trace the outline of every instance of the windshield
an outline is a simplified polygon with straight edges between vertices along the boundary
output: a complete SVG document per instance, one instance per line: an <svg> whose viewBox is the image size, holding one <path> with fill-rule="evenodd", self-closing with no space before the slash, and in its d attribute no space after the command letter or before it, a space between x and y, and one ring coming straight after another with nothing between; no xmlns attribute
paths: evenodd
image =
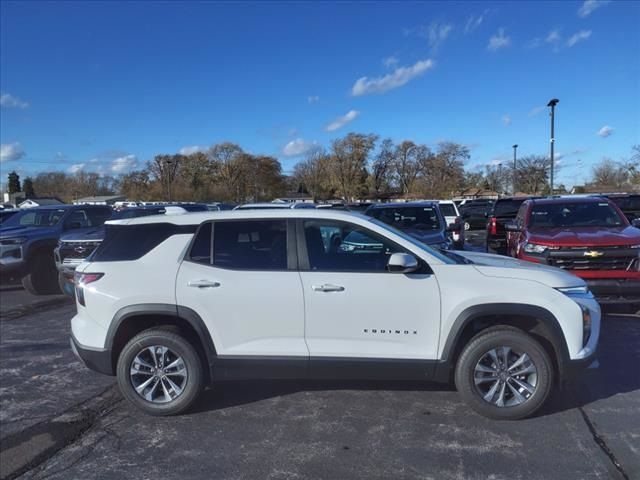
<svg viewBox="0 0 640 480"><path fill-rule="evenodd" d="M424 251L446 264L459 264L470 263L458 255L444 255L445 252L434 249L398 229L391 226L381 221L374 218L368 219L373 223L381 227L390 232L399 236L404 240L411 243L411 244Z"/></svg>
<svg viewBox="0 0 640 480"><path fill-rule="evenodd" d="M60 222L65 213L65 209L44 209L40 210L32 209L17 213L2 223L2 227L16 227L20 226L29 227L50 227L55 225Z"/></svg>
<svg viewBox="0 0 640 480"><path fill-rule="evenodd" d="M432 206L426 206L424 207L396 207L376 208L371 210L370 215L375 218L389 225L401 230L412 229L426 231L440 230L441 226L438 216L436 207Z"/></svg>
<svg viewBox="0 0 640 480"><path fill-rule="evenodd" d="M455 208L453 204L439 203L439 207L442 213L445 217L453 217L457 216L457 214Z"/></svg>
<svg viewBox="0 0 640 480"><path fill-rule="evenodd" d="M578 203L535 205L531 211L529 223L530 228L589 227L614 227L626 225L624 221L613 207L608 202L601 202L597 203Z"/></svg>

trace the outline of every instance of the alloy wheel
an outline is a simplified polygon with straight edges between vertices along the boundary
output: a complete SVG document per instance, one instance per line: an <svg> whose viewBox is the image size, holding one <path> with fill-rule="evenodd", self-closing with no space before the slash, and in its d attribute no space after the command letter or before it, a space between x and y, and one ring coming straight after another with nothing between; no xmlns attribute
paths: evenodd
<svg viewBox="0 0 640 480"><path fill-rule="evenodd" d="M485 401L497 407L510 407L519 405L530 399L536 391L538 380L537 368L528 354L508 346L500 346L490 350L480 357L474 369L474 381L476 390Z"/></svg>
<svg viewBox="0 0 640 480"><path fill-rule="evenodd" d="M173 401L183 393L188 379L188 373L186 365L182 357L177 354L166 346L156 345L144 348L137 353L130 366L130 380L137 394L147 401L154 403L167 403Z"/></svg>

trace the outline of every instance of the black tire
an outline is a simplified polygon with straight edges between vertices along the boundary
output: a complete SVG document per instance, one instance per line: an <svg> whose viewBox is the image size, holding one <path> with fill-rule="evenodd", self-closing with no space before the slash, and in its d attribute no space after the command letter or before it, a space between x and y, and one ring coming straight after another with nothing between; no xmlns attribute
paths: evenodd
<svg viewBox="0 0 640 480"><path fill-rule="evenodd" d="M75 287L74 283L67 278L62 272L58 272L58 282L60 290L66 295L72 298L75 298Z"/></svg>
<svg viewBox="0 0 640 480"><path fill-rule="evenodd" d="M167 329L156 328L143 331L128 342L120 353L117 366L117 381L123 396L132 404L146 413L155 416L161 416L176 415L184 412L192 406L199 396L204 384L204 371L203 364L194 346L182 336ZM157 403L145 399L135 389L130 373L134 359L142 351L151 346L159 346L168 348L183 360L186 373L185 383L181 385L182 392L171 400L164 403Z"/></svg>
<svg viewBox="0 0 640 480"><path fill-rule="evenodd" d="M29 264L29 273L22 278L22 284L25 290L34 295L45 295L60 294L61 292L58 280L58 272L55 265L53 254L43 251L36 254Z"/></svg>
<svg viewBox="0 0 640 480"><path fill-rule="evenodd" d="M553 386L553 365L545 349L531 336L516 328L502 326L488 329L480 333L470 340L464 348L457 362L455 373L455 384L461 396L470 407L478 413L488 418L504 420L514 420L528 417L538 410L545 402ZM535 389L531 395L523 402L517 405L509 406L498 406L484 399L475 382L476 367L484 356L491 350L503 346L509 347L515 351L526 353L537 370ZM506 387L507 395L512 395ZM492 382L486 382L479 385L486 385Z"/></svg>

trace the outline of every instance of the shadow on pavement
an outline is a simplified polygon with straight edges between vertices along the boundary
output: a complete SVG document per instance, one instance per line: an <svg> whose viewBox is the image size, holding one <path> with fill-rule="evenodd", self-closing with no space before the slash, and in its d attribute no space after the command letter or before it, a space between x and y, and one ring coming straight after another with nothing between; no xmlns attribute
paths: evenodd
<svg viewBox="0 0 640 480"><path fill-rule="evenodd" d="M633 315L608 315L603 322L598 356L599 368L586 370L563 387L555 390L547 404L536 416L544 416L584 406L596 401L640 389L640 317ZM339 380L333 381L315 380L272 380L248 381L222 382L212 389L206 390L198 403L189 413L192 414L248 404L263 400L305 391L346 390L377 390L400 391L449 392L456 391L453 386L433 383L400 381L359 381ZM428 398L425 396L425 407L428 407Z"/></svg>

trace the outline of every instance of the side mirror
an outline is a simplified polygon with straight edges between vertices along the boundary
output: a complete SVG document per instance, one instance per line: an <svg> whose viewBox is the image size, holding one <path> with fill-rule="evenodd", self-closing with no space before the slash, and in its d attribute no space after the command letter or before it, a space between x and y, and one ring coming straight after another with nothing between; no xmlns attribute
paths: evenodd
<svg viewBox="0 0 640 480"><path fill-rule="evenodd" d="M517 223L514 221L509 221L504 224L504 227L506 231L511 232L520 232L521 230Z"/></svg>
<svg viewBox="0 0 640 480"><path fill-rule="evenodd" d="M388 261L387 268L389 272L396 273L411 273L419 268L419 264L416 258L412 255L404 253L395 253L390 256Z"/></svg>
<svg viewBox="0 0 640 480"><path fill-rule="evenodd" d="M635 228L640 228L640 218L635 218L637 219L632 220L632 223L631 221L632 226L637 227Z"/></svg>

